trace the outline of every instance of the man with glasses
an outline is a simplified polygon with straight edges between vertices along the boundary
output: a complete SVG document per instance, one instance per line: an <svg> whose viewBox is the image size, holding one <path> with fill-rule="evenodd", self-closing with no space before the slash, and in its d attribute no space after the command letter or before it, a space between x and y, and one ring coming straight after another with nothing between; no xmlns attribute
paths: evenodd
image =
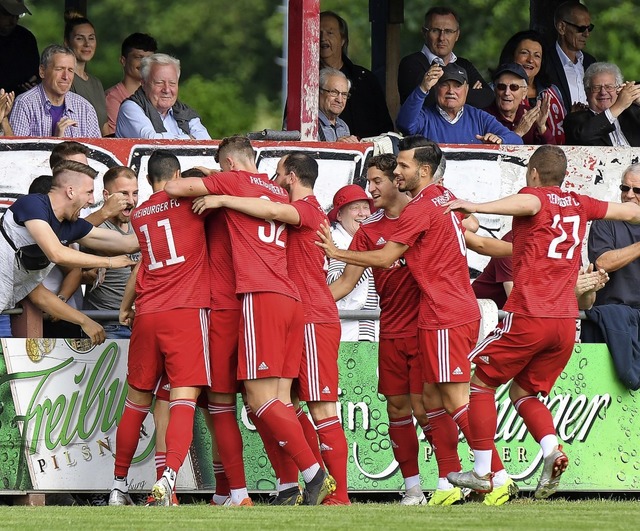
<svg viewBox="0 0 640 531"><path fill-rule="evenodd" d="M612 311L619 317L621 312L635 315L640 308L640 291L634 288L640 275L640 226L623 221L605 220L593 221L589 234L588 243L588 259L599 268L606 270L609 275L609 282L596 295L593 312L588 313L589 319L583 321L581 337L583 342L610 343L610 352L614 355L616 341L610 341L615 335L603 336L599 326L591 319L596 319L606 324L607 314ZM634 163L623 172L620 186L621 202L640 204L640 163ZM625 317L625 319L615 319L616 327L620 329L621 323L634 321ZM626 356L629 360L631 352L626 348Z"/></svg>
<svg viewBox="0 0 640 531"><path fill-rule="evenodd" d="M405 101L416 87L420 84L431 65L435 63L444 66L450 63L455 63L465 69L468 75L470 87L467 104L481 109L488 106L494 98L489 86L470 61L453 53L453 49L460 36L460 20L456 12L447 7L435 6L427 11L422 29L425 44L420 51L411 54L403 58L399 64L398 77L398 87L401 104ZM434 97L428 97L427 103L433 103Z"/></svg>
<svg viewBox="0 0 640 531"><path fill-rule="evenodd" d="M552 144L556 143L555 137L548 122L550 101L549 96L543 93L543 97L536 102L536 106L530 108L527 98L528 77L523 67L516 63L509 63L499 66L493 77L495 100L485 111L495 117L497 121L508 129L514 132L523 139L524 144L531 145Z"/></svg>
<svg viewBox="0 0 640 531"><path fill-rule="evenodd" d="M550 59L547 63L547 74L551 82L560 88L566 112L570 112L574 103L587 103L587 96L583 87L583 79L585 70L596 61L595 57L583 51L590 35L594 28L587 7L579 2L573 0L560 4L554 14L554 23L557 34L557 41L555 47L550 54Z"/></svg>
<svg viewBox="0 0 640 531"><path fill-rule="evenodd" d="M345 75L339 70L327 67L321 70L319 76L319 95L318 140L330 142L359 142L358 138L350 133L349 126L338 116L344 111L349 95L351 84Z"/></svg>
<svg viewBox="0 0 640 531"><path fill-rule="evenodd" d="M567 115L564 122L567 144L574 145L582 145L634 147L640 146L640 86L633 81L624 82L621 71L615 64L600 62L591 65L585 72L584 85L589 108L574 111Z"/></svg>

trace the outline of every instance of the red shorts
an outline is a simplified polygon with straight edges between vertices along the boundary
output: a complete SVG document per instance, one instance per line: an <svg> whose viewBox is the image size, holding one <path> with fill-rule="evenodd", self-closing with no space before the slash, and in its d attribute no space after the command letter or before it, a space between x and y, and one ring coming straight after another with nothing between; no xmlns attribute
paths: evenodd
<svg viewBox="0 0 640 531"><path fill-rule="evenodd" d="M129 348L127 380L131 386L142 391L154 391L164 370L172 387L197 387L210 385L210 377L208 343L208 310L187 308L182 308L140 315L135 318Z"/></svg>
<svg viewBox="0 0 640 531"><path fill-rule="evenodd" d="M419 346L422 356L423 381L431 384L440 383L469 382L471 369L468 355L473 349L477 342L480 321L476 320L453 328L436 330L418 329Z"/></svg>
<svg viewBox="0 0 640 531"><path fill-rule="evenodd" d="M476 376L487 385L497 387L513 379L520 387L534 395L540 393L547 395L564 369L572 354L575 342L575 318L538 318L508 313L496 329L491 333L470 353L469 357L476 365Z"/></svg>
<svg viewBox="0 0 640 531"><path fill-rule="evenodd" d="M210 359L212 370L212 380L211 391L217 393L234 394L240 391L240 385L237 378L238 356L238 340L241 318L241 309L227 309L225 310L211 310L210 315L210 327L209 331Z"/></svg>
<svg viewBox="0 0 640 531"><path fill-rule="evenodd" d="M406 395L410 393L415 394L422 394L423 384L422 364L418 344L418 335L414 336L398 338L380 339L378 357L379 372L378 377L378 392L386 396Z"/></svg>
<svg viewBox="0 0 640 531"><path fill-rule="evenodd" d="M304 401L327 402L334 402L338 400L338 353L340 345L341 327L339 321L334 323L308 323L304 325L304 346L302 360L299 370L297 386L298 397Z"/></svg>
<svg viewBox="0 0 640 531"><path fill-rule="evenodd" d="M242 303L242 312L238 350L238 380L250 380L273 377L296 378L299 372L303 346L304 321L302 304L293 298L277 293L269 292L245 293Z"/></svg>

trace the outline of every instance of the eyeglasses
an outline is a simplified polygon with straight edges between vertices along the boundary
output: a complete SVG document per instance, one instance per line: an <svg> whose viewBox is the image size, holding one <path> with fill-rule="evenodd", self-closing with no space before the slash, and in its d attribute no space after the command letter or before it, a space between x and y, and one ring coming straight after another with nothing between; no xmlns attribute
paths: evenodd
<svg viewBox="0 0 640 531"><path fill-rule="evenodd" d="M640 187L631 187L627 185L622 184L619 186L620 190L624 193L628 193L631 190L633 190L633 194L640 195Z"/></svg>
<svg viewBox="0 0 640 531"><path fill-rule="evenodd" d="M577 33L592 32L594 28L594 24L584 25L578 25L568 21L564 20L562 21L575 28L575 29Z"/></svg>
<svg viewBox="0 0 640 531"><path fill-rule="evenodd" d="M458 32L459 28L458 29L438 28L431 28L423 27L423 30L435 36L439 36L439 35L443 34L446 36L451 36Z"/></svg>
<svg viewBox="0 0 640 531"><path fill-rule="evenodd" d="M590 92L596 94L600 92L603 88L606 92L611 92L609 93L615 92L619 85L607 84L602 84L598 85L593 85L589 87L588 88Z"/></svg>
<svg viewBox="0 0 640 531"><path fill-rule="evenodd" d="M524 86L516 84L511 84L499 83L495 85L496 89L500 91L505 91L508 87L511 91L512 92L516 92L517 90L527 88Z"/></svg>
<svg viewBox="0 0 640 531"><path fill-rule="evenodd" d="M320 91L323 92L328 93L331 97L338 98L336 97L341 96L345 99L349 99L350 97L350 93L348 92L342 92L335 89L330 89L332 90L321 88L320 87Z"/></svg>

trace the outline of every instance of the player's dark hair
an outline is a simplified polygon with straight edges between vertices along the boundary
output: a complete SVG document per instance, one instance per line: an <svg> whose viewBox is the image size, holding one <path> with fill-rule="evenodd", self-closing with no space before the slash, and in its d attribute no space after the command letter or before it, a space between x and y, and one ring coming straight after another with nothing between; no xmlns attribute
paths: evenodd
<svg viewBox="0 0 640 531"><path fill-rule="evenodd" d="M527 167L536 169L540 178L540 183L544 186L560 186L565 178L567 167L567 161L565 153L560 147L553 145L543 145L536 149L530 158Z"/></svg>
<svg viewBox="0 0 640 531"><path fill-rule="evenodd" d="M118 178L118 177L123 176L129 179L137 180L137 176L135 172L130 168L125 166L114 166L109 169L103 176L103 184L105 188Z"/></svg>
<svg viewBox="0 0 640 531"><path fill-rule="evenodd" d="M287 155L283 162L283 167L287 173L294 172L297 176L303 186L313 188L318 176L318 164L316 160L305 152L294 152Z"/></svg>
<svg viewBox="0 0 640 531"><path fill-rule="evenodd" d="M89 148L79 142L73 141L64 141L55 145L55 146L52 150L49 160L50 168L52 168L62 161L67 159L71 156L79 154L83 154L88 158L91 152Z"/></svg>
<svg viewBox="0 0 640 531"><path fill-rule="evenodd" d="M184 178L194 177L198 177L200 178L205 177L205 173L201 170L197 168L194 167L186 170L181 173L181 177Z"/></svg>
<svg viewBox="0 0 640 531"><path fill-rule="evenodd" d="M215 157L215 161L218 163L226 157L227 153L231 153L237 157L244 158L248 161L252 161L255 160L255 152L249 139L240 135L234 135L223 139L219 145Z"/></svg>
<svg viewBox="0 0 640 531"><path fill-rule="evenodd" d="M71 35L74 28L80 25L88 24L95 30L94 24L88 20L83 14L77 11L73 10L69 10L64 13L65 26L64 29L64 39L65 43L70 43L71 39Z"/></svg>
<svg viewBox="0 0 640 531"><path fill-rule="evenodd" d="M155 150L149 158L147 171L150 182L154 183L171 180L176 171L180 172L180 164L178 158L172 153L168 151Z"/></svg>
<svg viewBox="0 0 640 531"><path fill-rule="evenodd" d="M395 155L386 153L371 157L366 163L365 168L366 171L372 167L374 167L384 173L388 177L390 181L394 181L395 177L393 173L397 164L397 159Z"/></svg>
<svg viewBox="0 0 640 531"><path fill-rule="evenodd" d="M434 176L440 164L443 154L437 143L427 139L420 135L411 135L400 140L398 147L400 151L414 150L414 159L421 165L427 165L430 167L432 176Z"/></svg>
<svg viewBox="0 0 640 531"><path fill-rule="evenodd" d="M50 175L40 175L33 180L29 187L28 192L30 194L47 194L50 190L52 185L52 181L53 177Z"/></svg>
<svg viewBox="0 0 640 531"><path fill-rule="evenodd" d="M428 10L425 14L424 21L424 26L428 28L431 23L431 18L434 16L446 16L450 15L454 17L459 27L460 23L460 19L457 13L452 9L448 7L442 6L434 6Z"/></svg>
<svg viewBox="0 0 640 531"><path fill-rule="evenodd" d="M132 50L136 49L154 53L157 51L158 47L156 39L147 34L137 32L130 35L123 40L121 48L121 56L126 57Z"/></svg>

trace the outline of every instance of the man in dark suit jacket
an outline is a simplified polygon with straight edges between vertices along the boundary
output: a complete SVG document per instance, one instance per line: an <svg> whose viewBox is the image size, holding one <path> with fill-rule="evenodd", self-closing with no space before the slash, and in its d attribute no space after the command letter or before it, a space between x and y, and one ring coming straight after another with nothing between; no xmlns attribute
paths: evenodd
<svg viewBox="0 0 640 531"><path fill-rule="evenodd" d="M571 111L572 105L577 102L586 104L587 98L583 88L583 79L585 70L596 61L595 57L583 51L594 26L591 22L589 11L584 5L577 1L568 1L560 5L554 14L554 22L557 34L557 41L554 48L550 50L550 58L546 61L548 79L554 84L559 87L567 113Z"/></svg>
<svg viewBox="0 0 640 531"><path fill-rule="evenodd" d="M640 147L640 86L631 81L624 83L620 70L614 63L594 63L585 72L584 82L589 108L568 113L564 121L564 128L568 145L621 146Z"/></svg>
<svg viewBox="0 0 640 531"><path fill-rule="evenodd" d="M459 37L460 31L458 15L451 9L447 7L432 7L425 15L424 25L422 29L425 43L421 51L413 53L403 58L399 64L398 77L398 89L402 104L422 81L425 74L434 62L444 66L452 62L463 68L467 72L469 87L469 91L466 103L472 106L483 109L493 102L493 92L487 83L469 60L456 56L453 52L453 48ZM426 104L431 104L435 102L432 92L427 97Z"/></svg>

